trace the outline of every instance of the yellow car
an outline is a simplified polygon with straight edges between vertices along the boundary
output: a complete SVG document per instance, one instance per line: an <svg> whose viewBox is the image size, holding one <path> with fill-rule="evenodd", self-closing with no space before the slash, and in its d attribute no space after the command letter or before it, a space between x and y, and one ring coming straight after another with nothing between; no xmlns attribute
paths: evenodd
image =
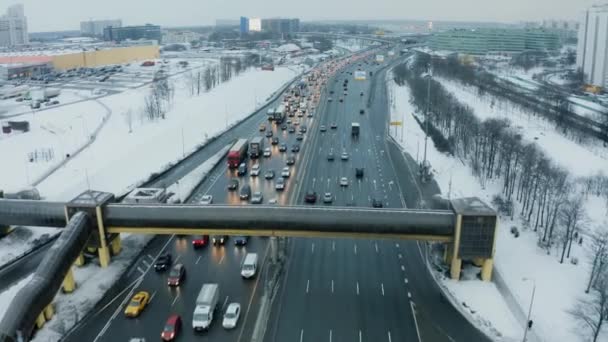
<svg viewBox="0 0 608 342"><path fill-rule="evenodd" d="M264 131L266 130L266 125L262 124L259 126L259 131L263 132Z"/></svg>
<svg viewBox="0 0 608 342"><path fill-rule="evenodd" d="M144 291L140 291L134 295L124 312L127 317L137 317L143 310L150 300L150 296L148 292Z"/></svg>

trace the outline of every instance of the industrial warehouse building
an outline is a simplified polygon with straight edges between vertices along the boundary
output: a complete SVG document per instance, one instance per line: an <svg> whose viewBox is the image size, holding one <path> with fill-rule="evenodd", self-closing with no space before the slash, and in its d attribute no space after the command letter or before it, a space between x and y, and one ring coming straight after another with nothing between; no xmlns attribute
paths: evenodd
<svg viewBox="0 0 608 342"><path fill-rule="evenodd" d="M438 33L433 36L430 41L430 48L434 50L449 51L473 55L500 54L514 54L526 51L547 51L552 52L557 51L560 47L559 37L556 33L540 29L488 29L484 28L471 30L467 29L457 29Z"/></svg>
<svg viewBox="0 0 608 342"><path fill-rule="evenodd" d="M58 51L36 52L36 54L16 53L12 53L0 54L0 80L4 80L18 78L23 78L48 72L52 69L61 71L70 69L86 67L95 67L133 62L160 58L159 45L142 45L140 46L116 47L91 49L87 51Z"/></svg>

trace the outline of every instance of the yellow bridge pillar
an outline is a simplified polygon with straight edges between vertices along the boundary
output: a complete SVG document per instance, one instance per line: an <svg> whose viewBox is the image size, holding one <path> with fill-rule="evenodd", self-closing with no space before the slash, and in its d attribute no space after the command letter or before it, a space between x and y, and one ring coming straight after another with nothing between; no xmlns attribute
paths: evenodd
<svg viewBox="0 0 608 342"><path fill-rule="evenodd" d="M50 304L46 306L43 312L44 314L45 319L48 321L54 316L54 308L52 303L50 303Z"/></svg>
<svg viewBox="0 0 608 342"><path fill-rule="evenodd" d="M38 316L35 323L37 329L41 329L44 325L46 321L44 314L44 313L41 312Z"/></svg>
<svg viewBox="0 0 608 342"><path fill-rule="evenodd" d="M98 251L99 255L99 259L101 267L104 268L108 267L110 262L110 252L106 237L106 233L104 223L101 207L98 206L94 209L96 210L97 224L99 236L99 246Z"/></svg>
<svg viewBox="0 0 608 342"><path fill-rule="evenodd" d="M493 260L494 259L490 258L484 260L482 265L481 276L482 280L485 281L491 281L492 277L493 265Z"/></svg>
<svg viewBox="0 0 608 342"><path fill-rule="evenodd" d="M74 265L79 266L83 266L85 264L85 260L83 252L80 252L78 257L76 259L74 263Z"/></svg>
<svg viewBox="0 0 608 342"><path fill-rule="evenodd" d="M451 247L451 254L449 257L451 261L450 272L451 278L454 280L460 280L460 274L461 270L462 262L458 254L460 241L460 237L462 224L462 215L456 215L456 221L454 237L454 241Z"/></svg>
<svg viewBox="0 0 608 342"><path fill-rule="evenodd" d="M120 234L117 234L111 242L110 244L111 248L112 255L114 255L114 256L119 254L121 250L121 239Z"/></svg>
<svg viewBox="0 0 608 342"><path fill-rule="evenodd" d="M74 291L76 287L76 285L74 277L73 270L70 268L63 281L62 288L63 288L63 292L68 293L70 293Z"/></svg>

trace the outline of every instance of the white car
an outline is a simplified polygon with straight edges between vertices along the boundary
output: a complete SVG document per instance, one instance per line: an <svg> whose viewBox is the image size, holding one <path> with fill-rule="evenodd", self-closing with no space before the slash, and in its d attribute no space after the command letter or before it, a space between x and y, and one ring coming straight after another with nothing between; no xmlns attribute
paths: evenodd
<svg viewBox="0 0 608 342"><path fill-rule="evenodd" d="M346 161L350 158L349 157L348 153L344 152L341 155L341 160Z"/></svg>
<svg viewBox="0 0 608 342"><path fill-rule="evenodd" d="M342 177L340 180L340 186L343 186L344 187L349 185L347 177Z"/></svg>
<svg viewBox="0 0 608 342"><path fill-rule="evenodd" d="M252 176L259 176L260 172L260 165L258 164L254 164L251 169L250 174Z"/></svg>
<svg viewBox="0 0 608 342"><path fill-rule="evenodd" d="M235 328L238 322L240 315L240 311L241 311L239 303L230 303L227 308L225 313L224 316L222 324L225 329L230 329Z"/></svg>
<svg viewBox="0 0 608 342"><path fill-rule="evenodd" d="M213 203L213 196L211 195L204 195L199 203L205 205L209 205Z"/></svg>
<svg viewBox="0 0 608 342"><path fill-rule="evenodd" d="M251 198L250 202L253 204L261 204L263 201L263 196L261 192L254 192Z"/></svg>
<svg viewBox="0 0 608 342"><path fill-rule="evenodd" d="M290 176L290 172L289 167L284 167L281 173L281 176L284 178L289 178Z"/></svg>
<svg viewBox="0 0 608 342"><path fill-rule="evenodd" d="M268 203L268 204L273 205L274 205L278 204L278 200L275 198L273 198L269 200Z"/></svg>
<svg viewBox="0 0 608 342"><path fill-rule="evenodd" d="M263 156L266 157L271 157L271 149L268 147L264 149Z"/></svg>
<svg viewBox="0 0 608 342"><path fill-rule="evenodd" d="M333 196L330 192L326 192L324 195L323 200L324 203L332 203L333 201Z"/></svg>

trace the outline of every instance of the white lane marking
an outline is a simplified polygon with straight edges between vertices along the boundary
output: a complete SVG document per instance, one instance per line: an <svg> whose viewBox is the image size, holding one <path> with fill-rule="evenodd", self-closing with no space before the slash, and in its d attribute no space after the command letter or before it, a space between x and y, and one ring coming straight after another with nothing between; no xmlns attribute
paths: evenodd
<svg viewBox="0 0 608 342"><path fill-rule="evenodd" d="M375 250L377 254L379 252L378 247L377 241L375 244Z"/></svg>
<svg viewBox="0 0 608 342"><path fill-rule="evenodd" d="M303 340L304 331L302 328L300 336L300 342L304 341Z"/></svg>
<svg viewBox="0 0 608 342"><path fill-rule="evenodd" d="M335 251L335 242L332 242L332 251Z"/></svg>
<svg viewBox="0 0 608 342"><path fill-rule="evenodd" d="M386 295L385 294L383 283L381 283L381 288L382 296Z"/></svg>
<svg viewBox="0 0 608 342"><path fill-rule="evenodd" d="M309 291L309 280L307 280L306 291L307 294Z"/></svg>
<svg viewBox="0 0 608 342"><path fill-rule="evenodd" d="M388 332L388 341L391 342L392 342L391 334L389 330Z"/></svg>
<svg viewBox="0 0 608 342"><path fill-rule="evenodd" d="M222 306L222 311L226 309L226 306L228 302L229 298L229 296L226 296L226 297Z"/></svg>
<svg viewBox="0 0 608 342"><path fill-rule="evenodd" d="M396 247L399 248L399 243L396 243Z"/></svg>
<svg viewBox="0 0 608 342"><path fill-rule="evenodd" d="M334 293L334 280L332 280L331 283L331 292Z"/></svg>
<svg viewBox="0 0 608 342"><path fill-rule="evenodd" d="M329 333L329 342L332 342L332 331L330 328Z"/></svg>
<svg viewBox="0 0 608 342"><path fill-rule="evenodd" d="M398 258L401 259L402 259L402 254L398 254Z"/></svg>
<svg viewBox="0 0 608 342"><path fill-rule="evenodd" d="M225 255L223 255L220 260L218 264L222 264L225 258Z"/></svg>
<svg viewBox="0 0 608 342"><path fill-rule="evenodd" d="M356 292L358 296L359 294L359 284L360 283L356 282Z"/></svg>
<svg viewBox="0 0 608 342"><path fill-rule="evenodd" d="M360 329L359 332L359 342L362 342L362 333Z"/></svg>
<svg viewBox="0 0 608 342"><path fill-rule="evenodd" d="M411 299L411 292L408 291L408 295L407 293L409 299L410 297Z"/></svg>
<svg viewBox="0 0 608 342"><path fill-rule="evenodd" d="M154 257L152 255L148 254L146 255L153 261L154 261Z"/></svg>
<svg viewBox="0 0 608 342"><path fill-rule="evenodd" d="M140 274L144 274L144 272L142 268L138 266L137 269L140 273Z"/></svg>
<svg viewBox="0 0 608 342"><path fill-rule="evenodd" d="M374 190L377 190L376 180L373 180Z"/></svg>
<svg viewBox="0 0 608 342"><path fill-rule="evenodd" d="M406 284L410 283L409 282L408 278L404 278L404 283Z"/></svg>
<svg viewBox="0 0 608 342"><path fill-rule="evenodd" d="M354 254L357 254L357 246L355 242L354 247Z"/></svg>
<svg viewBox="0 0 608 342"><path fill-rule="evenodd" d="M178 299L180 295L180 293L178 292L171 305L171 306L175 306L174 305Z"/></svg>
<svg viewBox="0 0 608 342"><path fill-rule="evenodd" d="M178 255L175 260L174 263L175 265L181 257L181 255Z"/></svg>
<svg viewBox="0 0 608 342"><path fill-rule="evenodd" d="M148 304L151 303L157 292L158 291L154 291L149 300L148 299Z"/></svg>
<svg viewBox="0 0 608 342"><path fill-rule="evenodd" d="M142 264L143 263L145 267L149 267L150 266L150 262L149 264L146 260L142 260Z"/></svg>
<svg viewBox="0 0 608 342"><path fill-rule="evenodd" d="M195 264L198 264L202 257L203 256L199 256L196 261Z"/></svg>
<svg viewBox="0 0 608 342"><path fill-rule="evenodd" d="M405 271L405 267L402 265L401 266L401 270L404 271Z"/></svg>
<svg viewBox="0 0 608 342"><path fill-rule="evenodd" d="M417 337L418 337L418 341L421 342L421 339L418 325L416 315L415 304L411 301L410 300L410 305L412 312L416 329Z"/></svg>
<svg viewBox="0 0 608 342"><path fill-rule="evenodd" d="M311 248L311 253L315 254L314 253L315 245L313 242Z"/></svg>

